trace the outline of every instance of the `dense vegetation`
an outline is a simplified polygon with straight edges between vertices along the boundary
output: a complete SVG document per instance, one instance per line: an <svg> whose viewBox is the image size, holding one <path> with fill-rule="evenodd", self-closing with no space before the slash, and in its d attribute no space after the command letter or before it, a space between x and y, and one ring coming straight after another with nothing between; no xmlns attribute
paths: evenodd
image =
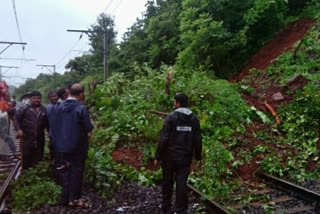
<svg viewBox="0 0 320 214"><path fill-rule="evenodd" d="M298 153L292 154L288 154L287 161L284 165L280 161L278 167L274 159L281 159L281 156L274 157L268 157L264 164L265 169L281 176L286 173L290 174L291 178L298 181L307 179L311 176L319 176L319 174L315 175L307 171L308 165L308 159L318 160L319 146L319 134L320 120L319 116L320 108L319 84L320 76L319 70L320 58L319 35L320 37L319 25L318 21L309 31L309 32L299 44L296 44L298 50L295 55L291 52L287 52L281 55L267 70L268 74L272 77L278 76L281 85L285 85L289 78L300 73L310 82L305 86L303 90L297 92L291 103L282 107L278 111L283 121L278 129L286 137L278 143L287 144L298 150ZM320 168L316 168L316 173L319 173ZM269 167L272 163L272 168Z"/></svg>
<svg viewBox="0 0 320 214"><path fill-rule="evenodd" d="M230 83L224 79L234 72L238 72L252 54L288 24L300 18L307 17L312 18L319 17L319 2L315 0L304 1L292 0L286 1L246 0L237 2L230 0L161 0L148 1L143 19L139 19L128 31L120 44L116 44L113 18L102 13L98 18L98 24L90 28L94 30L110 28L110 69L112 76L103 84L102 35L97 32L90 37L92 47L90 53L72 60L65 66L71 70L62 75L57 75L59 87L79 80L87 87L96 78L100 83L94 92L88 90L88 104L96 125L95 133L91 138L86 177L104 196L123 179L139 180L142 184L151 185L160 177L160 170L152 171L146 169L154 155L156 146L163 120L162 112L170 112L172 108L172 98L176 92L186 92L190 98L190 108L199 117L203 134L203 170L192 174L190 181L210 198L225 199L241 184L237 177L237 171L241 166L251 163L258 156L263 157L260 163L263 170L269 173L300 181L320 175L318 159L319 127L319 66L320 60L319 33L319 21L312 27L302 41L298 41L294 48L295 52L289 51L284 53L272 63L266 71L251 71L252 74L277 82L282 88L294 74L301 74L308 80L307 84L293 95L290 103L277 109L281 122L278 126L274 125L274 118L267 112L263 112L251 107L242 99L242 95L251 93L255 90L244 80L238 83ZM134 148L143 151L143 166L139 169L114 162L110 154L118 148ZM47 83L52 76L41 74L36 80L29 80L16 91L17 96L32 89L39 89L45 93L51 88ZM248 128L257 124L265 126L265 130L254 131L254 137L264 143L250 148L250 139L237 137L246 135ZM287 152L281 153L272 148L288 148ZM315 161L315 167L309 167L311 161ZM165 84L172 74L172 79Z"/></svg>
<svg viewBox="0 0 320 214"><path fill-rule="evenodd" d="M25 171L23 175L16 181L12 184L12 197L14 198L12 206L17 211L29 211L34 209L39 208L45 204L54 205L59 201L61 192L61 187L56 185L54 181L52 172L48 162L40 162L36 167Z"/></svg>
<svg viewBox="0 0 320 214"><path fill-rule="evenodd" d="M194 0L163 0L153 1L149 0L146 6L143 19L138 19L123 37L119 45L115 40L114 21L112 17L106 14L101 14L96 24L89 29L97 32L89 35L90 43L92 47L89 53L71 60L66 66L69 71L62 74L56 74L57 88L70 83L80 81L88 76L96 75L98 80L102 80L103 66L103 35L97 31L108 28L109 42L109 69L111 73L120 72L132 78L142 66L147 66L157 70L163 65L178 65L187 71L204 71L218 77L224 77L233 72L237 72L249 58L255 50L261 47L287 24L301 17L315 17L319 7L318 0L308 0L304 1L294 0L266 0L247 0L236 2L229 0L218 1ZM35 79L29 80L17 89L15 94L19 96L36 88L45 94L53 88L52 79L52 74L41 74Z"/></svg>

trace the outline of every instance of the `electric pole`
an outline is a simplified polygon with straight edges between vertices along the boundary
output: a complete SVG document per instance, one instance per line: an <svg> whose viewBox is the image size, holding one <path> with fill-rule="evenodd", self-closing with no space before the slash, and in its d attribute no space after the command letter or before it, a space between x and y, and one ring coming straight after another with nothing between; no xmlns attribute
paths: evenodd
<svg viewBox="0 0 320 214"><path fill-rule="evenodd" d="M48 65L40 64L42 65L37 65L35 66L39 66L43 68L44 67L51 73L53 74L53 88L55 91L56 87L56 74L55 76L56 72L56 65ZM54 70L50 70L49 68L50 67Z"/></svg>
<svg viewBox="0 0 320 214"><path fill-rule="evenodd" d="M1 82L4 76L2 76L10 70L10 69L15 68L19 68L15 66L1 66L0 64L0 80ZM2 68L8 68L6 71L2 72Z"/></svg>
<svg viewBox="0 0 320 214"><path fill-rule="evenodd" d="M0 50L0 55L10 47L10 46L15 45L26 45L28 43L20 42L14 42L0 41L0 44L6 44L9 46L5 47L1 52ZM24 50L24 46L23 46L23 50Z"/></svg>
<svg viewBox="0 0 320 214"><path fill-rule="evenodd" d="M108 44L109 46L108 41L108 37L107 32L106 30L102 31L98 31L82 30L69 30L68 28L67 32L73 32L88 33L86 34L91 33L103 33L104 35L104 83L108 78L108 47L109 49Z"/></svg>

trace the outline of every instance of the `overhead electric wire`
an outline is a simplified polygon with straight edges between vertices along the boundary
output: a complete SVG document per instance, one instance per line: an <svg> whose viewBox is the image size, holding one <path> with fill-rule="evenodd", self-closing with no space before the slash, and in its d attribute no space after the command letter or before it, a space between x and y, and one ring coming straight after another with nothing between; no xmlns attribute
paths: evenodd
<svg viewBox="0 0 320 214"><path fill-rule="evenodd" d="M117 5L116 6L112 11L112 12L110 13L115 15L115 12L118 8L122 2L122 0L119 0Z"/></svg>
<svg viewBox="0 0 320 214"><path fill-rule="evenodd" d="M77 45L80 41L82 38L83 33L82 32L79 38L67 53L58 61L56 62L58 63L55 63L56 66L60 64L71 52Z"/></svg>
<svg viewBox="0 0 320 214"><path fill-rule="evenodd" d="M65 57L67 57L67 55L71 53L71 52L75 47L80 40L82 36L83 32L80 36L79 40L76 43L65 55L62 59L58 61L59 62L55 64L57 65L60 64ZM106 11L111 5L114 0L111 0L107 5L102 12L103 13L107 12ZM81 50L79 54L81 54L81 53L85 48L88 44L86 44ZM97 19L93 24L93 25L97 23ZM116 7L116 8L120 5L119 3ZM120 4L121 3L122 0L120 0ZM89 26L85 27L88 28L89 28ZM62 66L59 66L56 68L60 67ZM115 11L115 10L116 9L112 10Z"/></svg>
<svg viewBox="0 0 320 214"><path fill-rule="evenodd" d="M76 56L78 56L84 52L88 52L83 50L89 45L89 42L88 42L81 48L79 48L81 49L76 52L80 53Z"/></svg>
<svg viewBox="0 0 320 214"><path fill-rule="evenodd" d="M17 27L20 41L22 44L22 40L20 28L18 18L15 4L15 0L12 0L12 2L15 18ZM22 47L24 47L23 45Z"/></svg>
<svg viewBox="0 0 320 214"><path fill-rule="evenodd" d="M83 33L82 33L79 38L76 42L71 48L62 58L55 63L56 67L56 68L60 68L61 66L62 65L58 66L58 65L62 63L65 58L71 53L78 44L80 41L82 37ZM111 0L104 9L102 13L105 13L108 8L110 7L114 0ZM116 7L114 8L112 12L116 11L122 1L123 0L120 0ZM85 44L81 50L80 52L79 50L79 54L83 53L82 52L88 44ZM11 1L14 3L14 0ZM95 21L94 25L96 23Z"/></svg>
<svg viewBox="0 0 320 214"><path fill-rule="evenodd" d="M110 6L114 0L111 0L107 6L105 8L102 13L106 13L105 12Z"/></svg>
<svg viewBox="0 0 320 214"><path fill-rule="evenodd" d="M20 27L17 13L15 2L15 0L12 0L12 4L15 18L17 28L20 42L22 43L22 39ZM17 73L21 70L23 65L24 65L24 59L26 58L25 51L25 47L26 46L22 45L22 57L21 57L22 59L20 63L19 68L16 72Z"/></svg>

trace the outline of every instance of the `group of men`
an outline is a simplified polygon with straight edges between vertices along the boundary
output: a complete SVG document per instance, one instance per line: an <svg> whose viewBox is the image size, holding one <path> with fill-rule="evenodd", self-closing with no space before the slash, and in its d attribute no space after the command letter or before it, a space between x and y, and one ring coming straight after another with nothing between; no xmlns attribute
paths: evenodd
<svg viewBox="0 0 320 214"><path fill-rule="evenodd" d="M21 139L22 147L22 157L23 169L27 169L34 166L43 159L45 140L45 129L48 130L50 142L49 141L50 155L51 159L54 164L54 171L57 179L57 183L62 186L62 195L60 205L79 206L85 205L81 199L81 189L85 164L85 159L87 158L88 146L88 134L93 128L87 108L83 103L85 98L84 91L84 87L77 83L68 88L62 88L55 92L50 92L48 96L51 104L46 108L41 104L42 96L40 92L34 90L30 95L30 105L20 108L15 115L14 123L17 131L17 138Z"/></svg>
<svg viewBox="0 0 320 214"><path fill-rule="evenodd" d="M41 105L41 94L36 91L32 92L30 100L31 104L17 111L14 121L17 132L17 138L20 138L23 146L23 168L27 169L36 165L44 156L45 129L48 129L50 142L49 144L51 159L54 163L54 168L56 173L57 181L62 187L62 196L59 204L73 206L83 206L84 204L81 198L81 189L85 165L88 149L88 134L93 128L87 108L83 103L85 98L84 91L84 87L77 83L68 88L62 88L56 91L52 91L48 95L50 103L47 109ZM162 193L162 213L173 213L171 204L173 187L174 182L176 182L176 212L182 214L187 213L188 208L187 185L187 181L193 156L201 163L201 154L202 146L201 131L199 121L188 107L188 96L179 92L174 98L174 111L166 117L161 133L154 162L155 167L161 164L163 174Z"/></svg>

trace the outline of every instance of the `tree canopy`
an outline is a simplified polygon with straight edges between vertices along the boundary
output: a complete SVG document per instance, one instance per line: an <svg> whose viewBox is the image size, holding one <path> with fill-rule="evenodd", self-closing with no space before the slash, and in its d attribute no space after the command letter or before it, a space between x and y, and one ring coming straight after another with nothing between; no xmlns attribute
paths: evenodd
<svg viewBox="0 0 320 214"><path fill-rule="evenodd" d="M255 51L261 47L289 23L304 17L314 17L318 14L319 2L315 0L300 1L296 0L245 0L241 1L225 0L149 0L146 5L146 9L141 19L137 19L124 35L121 42L117 44L114 18L109 14L100 14L97 18L97 22L88 29L94 32L88 34L91 47L89 53L76 57L68 62L65 67L68 71L63 74L56 74L57 88L69 83L81 80L90 75L94 75L102 82L103 76L104 32L107 31L108 53L108 64L110 73L123 73L132 79L137 71L141 71L141 67L148 66L154 69L158 69L163 65L176 65L188 72L203 71L207 72L218 78L226 78L231 74L240 70ZM15 94L20 95L34 88L46 93L53 88L52 84L47 84L53 76L40 74L36 80L30 80L16 90Z"/></svg>

